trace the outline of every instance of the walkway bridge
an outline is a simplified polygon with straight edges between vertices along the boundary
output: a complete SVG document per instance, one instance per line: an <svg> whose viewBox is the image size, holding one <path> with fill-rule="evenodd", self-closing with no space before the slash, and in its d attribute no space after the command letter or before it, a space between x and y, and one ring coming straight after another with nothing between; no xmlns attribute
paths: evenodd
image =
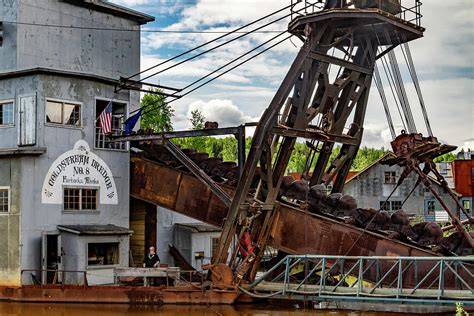
<svg viewBox="0 0 474 316"><path fill-rule="evenodd" d="M252 296L268 297L286 299L298 299L317 302L330 301L380 302L402 304L443 305L452 305L457 302L461 302L466 306L474 306L474 277L472 273L472 266L474 258L395 257L360 256L362 257L306 255L304 256L287 256L263 275L250 284L242 286L242 290Z"/></svg>

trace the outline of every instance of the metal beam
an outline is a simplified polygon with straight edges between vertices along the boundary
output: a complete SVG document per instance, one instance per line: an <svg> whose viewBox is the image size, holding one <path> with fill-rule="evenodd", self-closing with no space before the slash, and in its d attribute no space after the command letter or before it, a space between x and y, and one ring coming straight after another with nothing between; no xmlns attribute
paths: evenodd
<svg viewBox="0 0 474 316"><path fill-rule="evenodd" d="M158 133L147 135L139 135L117 136L109 136L111 142L137 141L142 141L161 140L177 138L194 137L210 136L229 135L238 135L240 126L239 127L219 128L215 129L193 130L182 131L168 132Z"/></svg>
<svg viewBox="0 0 474 316"><path fill-rule="evenodd" d="M337 65L342 67L356 71L362 73L371 75L372 73L372 69L355 64L336 57L331 56L313 51L311 52L310 52L308 56L313 59L324 62Z"/></svg>
<svg viewBox="0 0 474 316"><path fill-rule="evenodd" d="M200 180L208 186L213 193L228 207L231 205L232 199L222 188L218 185L200 168L178 147L174 144L168 140L166 140L164 145L167 150L178 160L185 166Z"/></svg>
<svg viewBox="0 0 474 316"><path fill-rule="evenodd" d="M339 135L335 135L329 134L319 130L305 130L295 129L284 127L275 127L272 129L272 133L280 136L289 137L296 137L308 139L313 139L331 142L341 143L345 144L358 145L360 141L350 136Z"/></svg>

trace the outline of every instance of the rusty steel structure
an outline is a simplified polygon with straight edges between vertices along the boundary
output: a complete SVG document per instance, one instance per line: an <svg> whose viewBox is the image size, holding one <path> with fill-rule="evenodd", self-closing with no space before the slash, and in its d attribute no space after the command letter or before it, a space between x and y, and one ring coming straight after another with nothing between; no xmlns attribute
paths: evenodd
<svg viewBox="0 0 474 316"><path fill-rule="evenodd" d="M241 179L236 190L224 224L220 243L213 256L213 263L228 263L228 251L235 235L240 236L249 228L238 224L246 217L254 219L252 234L252 238L257 250L248 256L236 270L238 279L246 277L250 280L254 278L268 240L272 225L278 213L275 202L296 140L294 136L274 132L273 128L279 126L290 131L317 131L329 138L316 144L319 154L310 181L311 185L326 183L333 179L333 192L341 192L349 169L357 153L362 137L368 97L379 46L385 48L382 55L403 43L422 37L424 30L417 22L411 23L397 16L401 11L389 13L377 6L382 2L374 2L375 8L363 6L355 9L346 8L341 1L341 7L325 7L322 11L294 16L289 26L289 31L302 39L304 43L272 101L262 116L256 129ZM332 161L328 161L336 142L330 137L344 136L352 138L356 144L342 141L340 154ZM253 199L249 200L249 190L258 165L260 165L260 183ZM312 3L304 0L305 8ZM278 120L278 114L283 111L283 116ZM315 126L311 124L315 120L319 123ZM260 212L258 217L253 216Z"/></svg>
<svg viewBox="0 0 474 316"><path fill-rule="evenodd" d="M354 1L353 7L348 7L346 1L296 1L292 6L294 14L288 30L304 42L277 92L256 126L249 153L245 157L245 126L223 129L215 128L199 131L186 131L154 134L142 133L116 138L111 141L130 141L132 146L140 149L141 153L131 158L131 196L158 205L222 228L222 233L210 266L212 274L233 274L233 285L254 279L267 246L295 255L307 254L367 256L411 256L420 257L439 256L439 252L426 246L436 244L441 236L422 237L424 227L410 227L407 214L402 211L390 216L381 211L358 209L354 199L340 194L351 165L357 153L363 136L367 102L377 60L389 53L397 46L422 37L424 29L421 25L420 1L413 0L413 7L403 7L398 0ZM430 188L428 172L433 171L432 158L453 150L453 146L441 145L434 137L424 138L419 134L401 134L393 143L394 155L384 161L389 164L399 164L405 168L401 181L412 171L417 172L421 181ZM239 146L238 165L188 149L181 149L169 140L173 138L218 135L231 134L236 136ZM305 138L312 151L308 169L313 165L311 175L301 182L286 183L285 173L297 138ZM447 210L461 236L457 235L443 245L450 253L463 254L472 250L472 238L453 213ZM333 183L331 195L320 194L320 186ZM337 143L341 152L331 161L330 157ZM419 163L425 163L425 169L420 170ZM431 267L420 265L421 270ZM303 14L300 8L301 4L305 9ZM450 243L457 246L449 248Z"/></svg>

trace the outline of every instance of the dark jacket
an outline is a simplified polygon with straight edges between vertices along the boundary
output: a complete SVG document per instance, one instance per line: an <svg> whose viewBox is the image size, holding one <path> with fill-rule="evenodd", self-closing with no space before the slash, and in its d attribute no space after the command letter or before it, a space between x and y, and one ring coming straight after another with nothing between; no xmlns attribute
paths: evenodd
<svg viewBox="0 0 474 316"><path fill-rule="evenodd" d="M153 267L155 264L160 262L160 260L157 254L152 254L154 255L147 254L144 261L145 267Z"/></svg>

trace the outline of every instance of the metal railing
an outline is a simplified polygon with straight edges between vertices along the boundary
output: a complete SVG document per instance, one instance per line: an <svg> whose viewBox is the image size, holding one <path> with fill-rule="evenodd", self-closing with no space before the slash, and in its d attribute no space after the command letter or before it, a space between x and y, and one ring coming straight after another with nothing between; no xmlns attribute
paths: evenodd
<svg viewBox="0 0 474 316"><path fill-rule="evenodd" d="M452 304L461 301L468 305L474 305L474 257L356 257L307 255L305 256L288 256L248 286L244 290L272 293L285 297L311 299L317 301L327 300L366 301L378 301L398 303L439 304Z"/></svg>
<svg viewBox="0 0 474 316"><path fill-rule="evenodd" d="M114 272L114 282L117 286L123 283L124 278L132 277L134 278L143 279L143 285L147 286L151 285L150 279L160 279L159 285L169 287L192 287L202 289L203 285L205 286L205 274L202 272L194 270L181 270L178 268L170 267L172 268L117 268Z"/></svg>
<svg viewBox="0 0 474 316"><path fill-rule="evenodd" d="M320 12L330 9L340 9L344 8L353 9L378 9L391 14L405 21L413 23L417 26L421 26L421 17L422 19L421 8L422 2L419 0L358 0L346 1L316 0L292 0L291 5L291 21L297 17ZM348 2L351 5L347 5Z"/></svg>
<svg viewBox="0 0 474 316"><path fill-rule="evenodd" d="M88 288L87 273L89 272L82 270L68 270L46 269L25 269L21 271L21 275L22 279L25 274L28 274L31 279L31 284L34 285L42 285L40 286L49 285L67 284L76 285L80 285Z"/></svg>
<svg viewBox="0 0 474 316"><path fill-rule="evenodd" d="M109 141L109 140L106 135L103 134L100 128L101 127L96 127L95 130L95 148L98 149L102 149L123 150L127 150L127 142L121 142ZM123 132L119 129L112 129L112 133L107 136L121 136Z"/></svg>

